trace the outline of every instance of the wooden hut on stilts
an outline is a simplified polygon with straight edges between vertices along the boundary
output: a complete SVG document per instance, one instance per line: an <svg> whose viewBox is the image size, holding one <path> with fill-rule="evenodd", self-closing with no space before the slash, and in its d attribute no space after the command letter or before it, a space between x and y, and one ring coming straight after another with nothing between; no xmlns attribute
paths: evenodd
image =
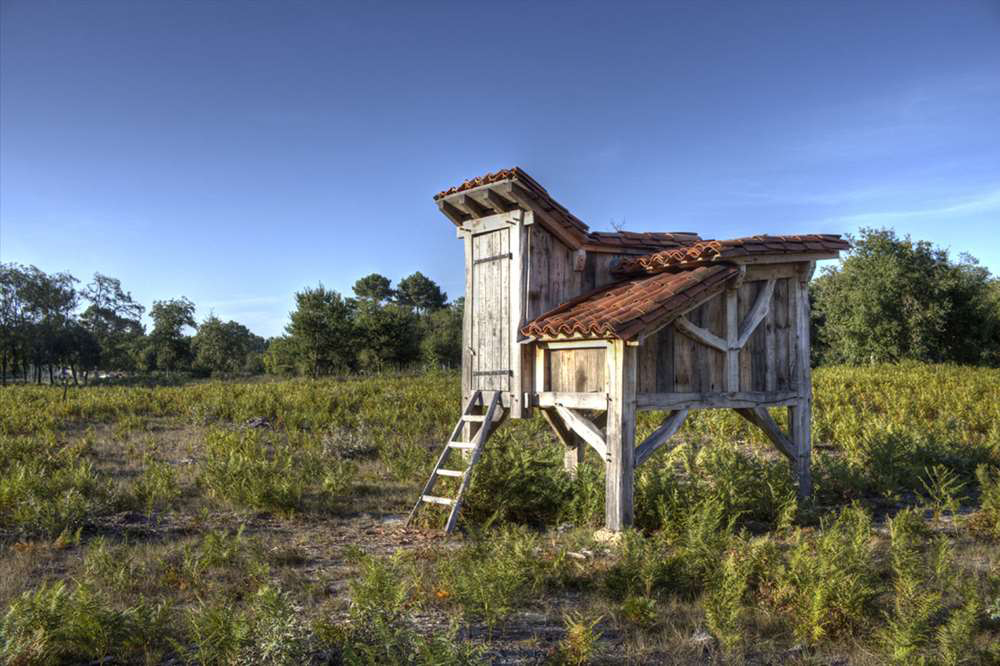
<svg viewBox="0 0 1000 666"><path fill-rule="evenodd" d="M545 189L518 167L467 181L434 197L442 213L453 223L464 246L466 287L463 337L462 412L410 517L426 502L450 508L445 530L452 531L474 468L489 437L506 418L529 418L537 408L565 447L565 467L575 469L589 446L606 464L606 528L618 531L632 524L634 469L668 444L691 410L729 407L760 429L793 466L800 496L810 495L810 428L811 396L808 282L818 260L835 258L849 244L838 235L764 235L727 240L704 240L693 232L594 232L550 196ZM664 423L642 442L636 442L636 414L643 409L666 412ZM458 478L458 490L447 498L433 490L441 478ZM768 412L773 407L788 408L790 431L783 431Z"/></svg>

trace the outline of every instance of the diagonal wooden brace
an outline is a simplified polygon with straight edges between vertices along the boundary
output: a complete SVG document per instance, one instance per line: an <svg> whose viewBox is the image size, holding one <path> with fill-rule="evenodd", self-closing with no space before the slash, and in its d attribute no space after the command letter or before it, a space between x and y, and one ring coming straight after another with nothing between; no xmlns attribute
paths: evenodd
<svg viewBox="0 0 1000 666"><path fill-rule="evenodd" d="M688 408L682 408L671 413L664 421L662 425L658 428L636 448L634 459L635 467L640 465L667 442L677 431L683 423L688 413Z"/></svg>

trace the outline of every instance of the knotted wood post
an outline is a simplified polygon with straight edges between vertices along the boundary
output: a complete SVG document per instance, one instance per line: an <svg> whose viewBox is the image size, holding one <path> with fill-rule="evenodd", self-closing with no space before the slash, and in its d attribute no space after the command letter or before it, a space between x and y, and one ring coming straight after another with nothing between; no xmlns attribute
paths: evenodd
<svg viewBox="0 0 1000 666"><path fill-rule="evenodd" d="M798 402L788 408L790 434L795 447L795 471L798 482L798 498L804 499L810 496L812 491L811 474L811 410L812 398L810 348L810 310L808 284L815 266L815 262L809 262L802 268L797 285L795 299L796 338L797 344L796 353L798 357L797 372L798 387L800 398Z"/></svg>
<svg viewBox="0 0 1000 666"><path fill-rule="evenodd" d="M634 464L636 418L636 371L637 347L620 340L613 340L608 343L606 355L607 364L608 401L606 437L608 459L606 466L606 526L608 530L619 531L633 524Z"/></svg>

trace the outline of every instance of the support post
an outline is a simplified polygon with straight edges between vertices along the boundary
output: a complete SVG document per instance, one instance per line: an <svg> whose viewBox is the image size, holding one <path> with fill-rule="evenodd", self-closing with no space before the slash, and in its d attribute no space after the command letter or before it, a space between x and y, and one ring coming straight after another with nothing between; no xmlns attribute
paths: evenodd
<svg viewBox="0 0 1000 666"><path fill-rule="evenodd" d="M799 401L788 409L791 436L796 449L795 473L798 479L798 495L801 500L811 496L811 409L812 397L810 351L810 310L808 290L808 281L811 273L803 274L796 286L796 328L798 365L798 389L801 397Z"/></svg>
<svg viewBox="0 0 1000 666"><path fill-rule="evenodd" d="M572 478L576 478L578 468L584 461L587 444L577 435L573 433L570 440L570 445L565 448L564 453L564 469Z"/></svg>
<svg viewBox="0 0 1000 666"><path fill-rule="evenodd" d="M636 414L636 367L637 347L628 345L622 340L613 340L608 343L607 354L608 409L607 413L606 440L609 459L606 466L606 528L613 531L620 531L633 523L634 465Z"/></svg>

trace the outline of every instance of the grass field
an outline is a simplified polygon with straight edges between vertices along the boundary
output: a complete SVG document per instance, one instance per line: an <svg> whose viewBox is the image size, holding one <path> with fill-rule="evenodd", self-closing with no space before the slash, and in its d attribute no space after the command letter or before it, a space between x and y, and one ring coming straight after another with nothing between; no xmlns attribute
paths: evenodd
<svg viewBox="0 0 1000 666"><path fill-rule="evenodd" d="M797 504L788 465L734 413L695 412L678 435L684 445L641 466L636 483L636 528L613 544L593 537L603 518L603 469L591 457L574 480L561 470L562 453L540 418L506 424L490 441L462 513L464 535L444 540L434 529L405 529L401 524L459 410L459 377L449 374L346 380L200 384L157 388L92 387L62 391L41 386L0 389L0 658L8 663L423 663L660 663L945 664L1000 663L1000 370L906 364L865 368L822 368L814 372L814 501ZM641 414L639 438L656 428L658 414ZM444 515L429 508L421 517L426 525L440 525Z"/></svg>

